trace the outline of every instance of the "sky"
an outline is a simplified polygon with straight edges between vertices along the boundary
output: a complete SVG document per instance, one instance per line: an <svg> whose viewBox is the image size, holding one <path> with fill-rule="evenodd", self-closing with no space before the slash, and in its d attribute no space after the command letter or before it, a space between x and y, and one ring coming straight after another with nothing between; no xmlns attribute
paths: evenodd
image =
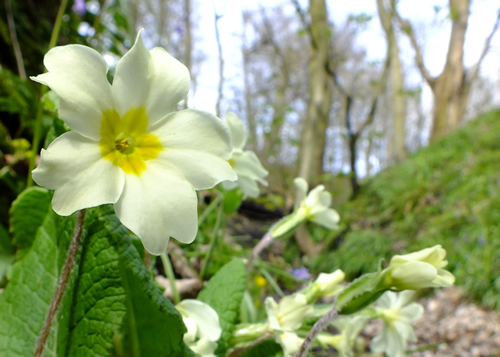
<svg viewBox="0 0 500 357"><path fill-rule="evenodd" d="M199 0L197 11L197 30L195 34L199 40L197 50L203 51L206 57L199 71L197 89L190 101L190 105L203 110L214 112L217 98L218 72L218 56L214 25L214 5L217 12L223 16L219 21L219 29L224 54L226 83L225 96L231 97L230 84L242 83L241 70L242 66L240 37L242 32L241 14L243 10L259 9L259 1ZM445 62L448 40L451 27L447 15L447 0L400 0L398 8L402 17L410 20L421 42L425 44L423 48L424 62L433 76L439 74ZM339 25L346 21L349 15L365 13L374 17L357 39L357 45L366 49L369 60L383 59L386 49L385 38L378 19L375 0L357 0L353 1L337 0L327 0L327 4L330 20ZM498 0L473 0L465 47L465 66L472 66L480 56L486 38L491 31L496 17L496 12L499 7ZM494 38L490 53L483 63L481 72L495 79L500 79L500 32ZM400 40L402 61L412 64L414 54L408 41L403 35ZM265 0L265 7L280 6L286 7L292 14L294 10L290 0ZM421 79L415 70L408 80L413 83L418 83ZM436 6L443 8L437 15L434 8ZM301 1L303 8L307 8L307 1ZM231 109L226 106L224 110Z"/></svg>

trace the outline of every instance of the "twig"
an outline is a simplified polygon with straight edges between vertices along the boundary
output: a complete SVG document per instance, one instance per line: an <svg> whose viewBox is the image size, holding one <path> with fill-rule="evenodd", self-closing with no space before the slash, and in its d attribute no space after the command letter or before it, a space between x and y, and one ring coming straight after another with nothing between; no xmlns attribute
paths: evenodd
<svg viewBox="0 0 500 357"><path fill-rule="evenodd" d="M308 353L310 346L317 336L337 315L337 310L334 303L334 305L330 311L319 319L313 326L309 333L306 337L300 348L295 355L295 357L304 357Z"/></svg>
<svg viewBox="0 0 500 357"><path fill-rule="evenodd" d="M85 210L79 210L77 214L73 236L67 253L66 259L62 268L58 284L42 329L35 349L34 357L41 357L48 337L49 335L52 322L56 315L67 284L71 273L73 269L76 257L80 243L83 230L83 224L85 216Z"/></svg>
<svg viewBox="0 0 500 357"><path fill-rule="evenodd" d="M5 0L5 5L7 16L8 26L11 39L18 69L19 75L22 80L26 80L27 78L25 69L23 61L23 57L22 53L17 36L16 31L15 24L12 7L10 1L11 0Z"/></svg>

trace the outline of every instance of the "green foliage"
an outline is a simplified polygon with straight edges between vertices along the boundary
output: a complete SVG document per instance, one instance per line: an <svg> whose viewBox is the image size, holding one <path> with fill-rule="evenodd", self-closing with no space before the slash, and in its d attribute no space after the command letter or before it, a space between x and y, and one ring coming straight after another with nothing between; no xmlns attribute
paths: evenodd
<svg viewBox="0 0 500 357"><path fill-rule="evenodd" d="M103 356L115 355L142 356L190 356L194 355L183 343L184 326L180 315L169 301L165 299L150 277L126 229L115 216L110 206L88 210L79 258L80 263L73 271L57 317L53 324L45 352L46 356L78 356L82 355ZM55 290L60 270L64 261L74 223L74 217L59 217L50 210L36 233L36 238L24 258L16 263L12 269L11 279L0 298L0 356L26 356L32 353ZM46 209L42 204L39 208L40 214ZM24 199L31 197L26 193Z"/></svg>
<svg viewBox="0 0 500 357"><path fill-rule="evenodd" d="M500 172L497 167L500 160L500 111L493 111L477 119L444 139L431 143L428 147L418 151L402 164L387 169L365 183L360 195L356 200L338 208L345 230L332 241L340 247L321 256L316 262L314 268L325 272L341 267L351 280L363 273L372 271L377 267L379 259L440 244L447 250L448 268L457 278L456 284L462 286L486 306L500 308L500 285L496 274L500 269Z"/></svg>
<svg viewBox="0 0 500 357"><path fill-rule="evenodd" d="M51 193L47 190L39 187L32 187L22 192L13 203L10 212L10 229L13 236L14 244L17 246L19 258L23 257L26 252L30 249L32 244L35 239L38 229L44 221L50 208Z"/></svg>
<svg viewBox="0 0 500 357"><path fill-rule="evenodd" d="M238 317L242 300L246 285L247 274L244 263L241 259L234 259L220 269L209 281L203 290L199 294L198 299L208 304L218 313L222 330L222 336L218 343L218 347L215 353L219 356L224 356L229 344L234 326Z"/></svg>
<svg viewBox="0 0 500 357"><path fill-rule="evenodd" d="M282 354L282 347L272 339L266 339L247 350L239 356L244 357L257 357L268 356L266 357L281 356Z"/></svg>
<svg viewBox="0 0 500 357"><path fill-rule="evenodd" d="M336 301L336 306L339 310L339 314L348 315L359 311L377 300L384 292L388 290L387 288L379 288L378 286L384 275L379 272L377 273L372 273L366 274L357 279L347 286L339 295Z"/></svg>

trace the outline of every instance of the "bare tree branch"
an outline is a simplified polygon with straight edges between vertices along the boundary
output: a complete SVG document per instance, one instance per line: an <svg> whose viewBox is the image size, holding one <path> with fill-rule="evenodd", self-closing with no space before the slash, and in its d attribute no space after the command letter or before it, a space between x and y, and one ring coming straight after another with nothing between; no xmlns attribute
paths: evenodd
<svg viewBox="0 0 500 357"><path fill-rule="evenodd" d="M15 26L15 22L11 5L10 0L5 0L5 6L7 14L7 17L9 32L13 47L17 66L20 78L23 80L27 79L26 73L24 65L22 53L18 40Z"/></svg>
<svg viewBox="0 0 500 357"><path fill-rule="evenodd" d="M218 49L219 61L219 76L218 95L216 105L216 113L219 118L221 115L221 105L223 98L224 73L224 61L221 43L218 25L218 21L224 16L217 14L214 4L214 20L216 36L217 45Z"/></svg>
<svg viewBox="0 0 500 357"><path fill-rule="evenodd" d="M430 85L435 82L435 78L431 76L424 63L421 48L418 44L412 27L409 21L402 18L394 6L393 11L396 18L400 24L403 30L407 35L415 52L415 60L421 74L424 78Z"/></svg>
<svg viewBox="0 0 500 357"><path fill-rule="evenodd" d="M491 32L487 39L486 39L483 50L480 57L477 62L471 69L468 76L468 82L472 82L473 81L477 78L481 64L484 59L489 51L491 44L492 39L497 31L500 25L500 9L498 9L497 13L497 17L495 23Z"/></svg>

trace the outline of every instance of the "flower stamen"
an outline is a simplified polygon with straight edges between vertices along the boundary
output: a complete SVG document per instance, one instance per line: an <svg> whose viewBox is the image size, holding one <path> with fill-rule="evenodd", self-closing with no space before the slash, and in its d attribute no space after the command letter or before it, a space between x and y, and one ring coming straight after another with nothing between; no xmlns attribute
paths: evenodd
<svg viewBox="0 0 500 357"><path fill-rule="evenodd" d="M115 148L122 153L124 153L130 146L131 145L129 140L127 139L129 138L123 138L125 139L120 139L115 141Z"/></svg>

